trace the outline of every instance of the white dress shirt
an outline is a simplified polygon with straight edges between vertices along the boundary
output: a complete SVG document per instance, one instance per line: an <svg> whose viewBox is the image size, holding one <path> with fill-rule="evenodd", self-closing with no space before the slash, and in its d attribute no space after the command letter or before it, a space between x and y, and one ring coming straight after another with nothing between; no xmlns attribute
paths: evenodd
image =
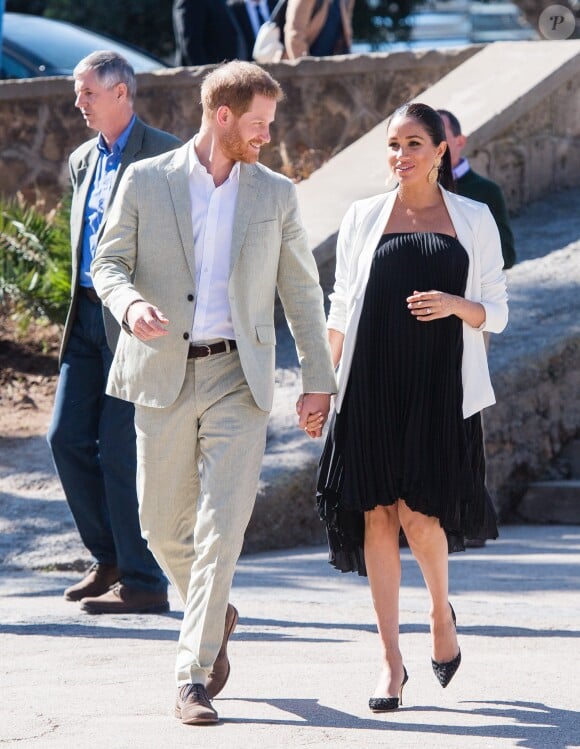
<svg viewBox="0 0 580 749"><path fill-rule="evenodd" d="M470 166L469 162L467 158L462 158L457 165L457 166L452 169L453 177L456 181L457 180L466 174L470 171Z"/></svg>
<svg viewBox="0 0 580 749"><path fill-rule="evenodd" d="M189 187L191 202L195 260L196 302L190 342L195 344L216 339L235 339L228 293L232 234L239 184L239 161L234 165L226 181L217 188L212 178L195 153L195 137L191 142L189 158Z"/></svg>

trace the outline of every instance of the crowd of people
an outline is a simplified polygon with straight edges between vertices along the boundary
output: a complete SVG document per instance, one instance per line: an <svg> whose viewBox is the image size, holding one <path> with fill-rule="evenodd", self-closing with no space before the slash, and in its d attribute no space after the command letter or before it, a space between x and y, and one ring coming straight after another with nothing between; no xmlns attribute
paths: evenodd
<svg viewBox="0 0 580 749"><path fill-rule="evenodd" d="M335 285L327 321L316 265L300 220L295 184L258 163L283 94L279 83L259 65L238 59L216 67L202 81L202 126L186 144L142 122L135 114L136 74L119 54L102 51L81 60L74 71L75 105L96 134L70 156L72 280L71 304L63 338L59 380L49 438L53 459L81 537L94 562L87 574L63 593L88 614L135 614L168 611L167 580L175 586L184 606L176 663L176 718L191 726L219 721L212 699L223 689L231 672L227 646L239 618L230 599L233 576L255 500L274 390L275 346L274 307L278 293L295 340L304 390L297 404L298 426L313 438L321 438L334 401L317 482L318 511L327 527L331 562L338 569L368 575L383 655L369 708L376 713L398 709L408 676L399 644L400 534L403 530L423 574L430 599L431 660L435 677L445 688L462 662L455 617L448 593L448 553L465 549L466 538L484 540L498 536L494 510L486 487L481 411L494 402L483 333L500 333L507 321L506 268L516 259L486 204L463 196L458 185L467 172L460 153L465 144L456 116L415 102L400 107L387 122L385 148L397 188L351 205L338 235ZM479 178L480 198L489 181Z"/></svg>
<svg viewBox="0 0 580 749"><path fill-rule="evenodd" d="M274 28L279 42L267 61L277 61L281 59L296 59L307 55L320 56L349 53L352 37L352 18L355 0L173 0L173 20L176 49L175 64L184 66L209 64L236 59L250 61L254 59L265 62L254 49L260 27L269 22Z"/></svg>

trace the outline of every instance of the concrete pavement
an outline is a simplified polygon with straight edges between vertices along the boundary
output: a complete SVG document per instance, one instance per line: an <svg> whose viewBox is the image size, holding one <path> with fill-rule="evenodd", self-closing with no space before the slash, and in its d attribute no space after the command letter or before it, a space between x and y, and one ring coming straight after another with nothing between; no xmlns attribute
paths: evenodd
<svg viewBox="0 0 580 749"><path fill-rule="evenodd" d="M404 707L389 715L373 715L366 706L378 671L378 643L366 580L335 572L326 562L326 549L316 547L242 557L231 597L240 612L240 622L230 646L233 675L215 704L222 720L216 727L186 727L173 717L174 689L172 670L181 608L172 590L172 613L161 616L90 617L62 599L62 589L76 579L79 573L47 572L4 566L0 580L0 746L65 749L156 749L190 747L234 749L410 747L464 749L523 747L527 749L570 749L580 747L579 693L580 583L580 528L576 526L506 526L497 542L451 557L451 599L456 610L463 663L447 690L441 690L431 670L426 593L416 564L408 550L403 551L403 584L401 594L401 645L410 678L404 693Z"/></svg>

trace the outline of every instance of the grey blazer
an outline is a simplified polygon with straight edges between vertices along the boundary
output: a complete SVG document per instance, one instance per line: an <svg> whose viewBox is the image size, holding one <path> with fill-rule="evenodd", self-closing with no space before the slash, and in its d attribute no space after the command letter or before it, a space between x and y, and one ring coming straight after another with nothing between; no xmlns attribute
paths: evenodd
<svg viewBox="0 0 580 749"><path fill-rule="evenodd" d="M184 380L195 305L195 261L188 173L188 143L177 151L131 166L123 177L91 270L97 292L120 324L130 303L141 298L159 307L169 319L168 335L144 343L123 329L116 351L108 382L108 394L146 406L167 407L176 401ZM326 334L322 292L318 282L318 272L300 221L295 187L290 180L258 164L242 164L232 238L229 289L229 301L242 369L259 409L270 411L274 389L275 352L274 299L277 289L298 348L304 392L336 392L336 384Z"/></svg>
<svg viewBox="0 0 580 749"><path fill-rule="evenodd" d="M72 196L70 224L72 257L71 300L65 324L59 359L60 364L70 336L76 313L78 297L80 266L82 251L84 213L89 190L93 179L98 159L97 138L93 138L79 146L69 157L69 168L73 192ZM109 215L111 206L121 178L129 164L142 159L152 157L178 147L182 142L175 136L147 125L137 118L131 132L122 156L121 162L100 229L101 235ZM119 327L108 311L104 310L104 316L107 339L113 351L119 335Z"/></svg>

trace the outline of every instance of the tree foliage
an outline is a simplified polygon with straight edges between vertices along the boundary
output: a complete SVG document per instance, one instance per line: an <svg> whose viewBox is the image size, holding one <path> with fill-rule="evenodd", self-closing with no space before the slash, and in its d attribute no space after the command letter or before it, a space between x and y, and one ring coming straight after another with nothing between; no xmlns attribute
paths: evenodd
<svg viewBox="0 0 580 749"><path fill-rule="evenodd" d="M355 39L367 42L374 48L394 40L405 40L408 34L408 30L405 22L408 16L413 10L416 4L415 0L356 0L353 17L353 29Z"/></svg>

